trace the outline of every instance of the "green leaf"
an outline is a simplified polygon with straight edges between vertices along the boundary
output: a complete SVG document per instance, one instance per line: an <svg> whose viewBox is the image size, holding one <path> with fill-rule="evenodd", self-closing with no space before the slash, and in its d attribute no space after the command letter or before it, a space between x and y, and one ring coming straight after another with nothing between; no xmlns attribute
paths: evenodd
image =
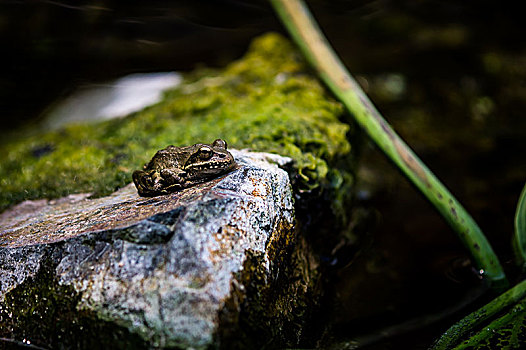
<svg viewBox="0 0 526 350"><path fill-rule="evenodd" d="M437 350L448 349L463 349L467 348L474 349L492 349L515 348L526 345L526 339L524 335L526 334L526 281L523 281L512 288L481 308L462 319L447 330L438 340L431 349Z"/></svg>
<svg viewBox="0 0 526 350"><path fill-rule="evenodd" d="M525 185L520 196L516 211L515 220L515 232L513 238L513 246L516 259L518 265L521 266L523 272L526 271L526 185Z"/></svg>

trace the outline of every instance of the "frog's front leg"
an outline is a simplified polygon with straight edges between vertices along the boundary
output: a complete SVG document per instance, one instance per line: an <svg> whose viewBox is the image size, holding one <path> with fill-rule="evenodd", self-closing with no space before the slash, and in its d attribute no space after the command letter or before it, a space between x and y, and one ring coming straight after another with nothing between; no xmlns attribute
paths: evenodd
<svg viewBox="0 0 526 350"><path fill-rule="evenodd" d="M135 171L132 176L134 182L140 195L143 196L153 196L158 195L161 188L161 178L158 173L152 172L154 173L143 171Z"/></svg>

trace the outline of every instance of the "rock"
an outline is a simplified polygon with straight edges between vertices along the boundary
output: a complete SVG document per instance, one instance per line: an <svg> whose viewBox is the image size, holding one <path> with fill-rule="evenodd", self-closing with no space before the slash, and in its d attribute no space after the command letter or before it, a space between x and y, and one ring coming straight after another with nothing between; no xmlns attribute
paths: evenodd
<svg viewBox="0 0 526 350"><path fill-rule="evenodd" d="M232 150L240 166L225 176L170 195L150 198L139 197L132 183L107 197L90 199L88 194L77 194L55 200L25 201L0 215L0 338L0 342L26 342L46 348L83 348L104 346L114 348L194 348L259 346L264 343L290 346L298 343L302 326L315 300L316 268L310 261L303 242L296 234L293 199L288 174L282 168L290 165L291 159L275 155Z"/></svg>

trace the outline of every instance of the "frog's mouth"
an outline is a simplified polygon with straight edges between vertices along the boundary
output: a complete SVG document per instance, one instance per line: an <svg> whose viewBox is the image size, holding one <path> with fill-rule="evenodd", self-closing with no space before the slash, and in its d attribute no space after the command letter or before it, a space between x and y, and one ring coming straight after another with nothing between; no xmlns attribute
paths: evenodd
<svg viewBox="0 0 526 350"><path fill-rule="evenodd" d="M235 162L231 161L226 161L218 160L216 161L210 161L198 163L193 163L185 166L184 170L189 173L195 176L206 175L213 175L230 170L235 166Z"/></svg>

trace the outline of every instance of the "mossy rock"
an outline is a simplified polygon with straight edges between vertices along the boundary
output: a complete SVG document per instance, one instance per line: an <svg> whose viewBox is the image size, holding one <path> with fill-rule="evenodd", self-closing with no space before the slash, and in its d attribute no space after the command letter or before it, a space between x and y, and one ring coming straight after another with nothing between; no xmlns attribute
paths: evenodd
<svg viewBox="0 0 526 350"><path fill-rule="evenodd" d="M161 102L124 118L86 125L69 125L59 130L32 136L2 145L0 151L0 211L25 199L55 198L74 193L89 192L96 196L106 195L131 182L131 174L149 160L156 151L171 144L179 146L203 142L208 143L219 137L227 140L230 147L277 153L294 158L297 177L294 182L298 192L323 189L341 190L341 186L352 182L350 173L337 167L337 162L350 156L351 148L348 138L349 126L338 119L343 112L342 106L329 96L319 82L309 74L306 63L287 40L276 34L268 34L254 40L248 52L244 57L221 70L202 69L187 75L180 86L166 93ZM341 196L335 196L334 209L341 212Z"/></svg>

